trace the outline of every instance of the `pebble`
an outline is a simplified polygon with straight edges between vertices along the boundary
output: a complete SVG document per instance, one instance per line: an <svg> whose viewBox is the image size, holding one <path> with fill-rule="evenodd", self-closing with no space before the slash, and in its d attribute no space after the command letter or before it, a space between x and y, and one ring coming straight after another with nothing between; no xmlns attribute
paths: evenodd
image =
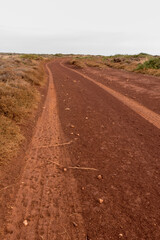
<svg viewBox="0 0 160 240"><path fill-rule="evenodd" d="M123 235L121 232L119 235L120 238L124 236Z"/></svg>
<svg viewBox="0 0 160 240"><path fill-rule="evenodd" d="M102 175L98 175L97 177L99 180L102 179Z"/></svg>
<svg viewBox="0 0 160 240"><path fill-rule="evenodd" d="M99 198L98 200L101 205L103 203L103 199Z"/></svg>
<svg viewBox="0 0 160 240"><path fill-rule="evenodd" d="M23 223L26 227L28 225L28 221L26 220L24 220Z"/></svg>
<svg viewBox="0 0 160 240"><path fill-rule="evenodd" d="M75 227L79 226L76 224L78 223L72 222L74 227Z"/></svg>

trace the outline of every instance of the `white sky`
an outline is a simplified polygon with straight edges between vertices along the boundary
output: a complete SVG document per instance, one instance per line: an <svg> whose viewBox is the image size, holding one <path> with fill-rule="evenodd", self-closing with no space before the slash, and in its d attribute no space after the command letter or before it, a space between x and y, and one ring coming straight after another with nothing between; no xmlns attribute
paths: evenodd
<svg viewBox="0 0 160 240"><path fill-rule="evenodd" d="M127 53L129 54L143 52L160 55L160 0L79 0L81 1L72 0L0 0L0 52L53 53L61 52L62 53L73 53L96 54L109 55L119 53Z"/></svg>

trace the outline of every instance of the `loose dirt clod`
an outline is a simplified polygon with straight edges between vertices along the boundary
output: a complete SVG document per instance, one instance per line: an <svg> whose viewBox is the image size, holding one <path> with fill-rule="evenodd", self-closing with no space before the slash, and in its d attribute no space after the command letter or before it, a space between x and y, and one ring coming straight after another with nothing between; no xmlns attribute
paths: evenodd
<svg viewBox="0 0 160 240"><path fill-rule="evenodd" d="M28 226L28 221L26 220L24 220L23 223L25 226Z"/></svg>
<svg viewBox="0 0 160 240"><path fill-rule="evenodd" d="M121 232L119 235L120 238L124 236L123 235Z"/></svg>
<svg viewBox="0 0 160 240"><path fill-rule="evenodd" d="M98 175L97 178L97 179L101 180L102 179L102 175Z"/></svg>
<svg viewBox="0 0 160 240"><path fill-rule="evenodd" d="M103 199L99 198L98 201L101 205L103 203Z"/></svg>

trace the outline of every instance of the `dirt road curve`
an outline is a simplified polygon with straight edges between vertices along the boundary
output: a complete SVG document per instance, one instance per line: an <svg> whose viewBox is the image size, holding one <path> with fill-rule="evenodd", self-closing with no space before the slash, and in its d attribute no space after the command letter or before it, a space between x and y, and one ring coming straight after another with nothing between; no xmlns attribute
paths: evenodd
<svg viewBox="0 0 160 240"><path fill-rule="evenodd" d="M160 119L159 110L160 97L158 93L160 89L160 82L158 78L151 78L143 76L143 81L136 83L136 77L142 76L111 69L106 70L94 69L77 70L72 68L62 60L57 60L48 65L49 77L49 87L42 114L38 121L36 131L26 154L26 165L20 183L20 187L13 205L12 213L7 221L6 228L5 240L77 240L116 240L120 239L135 240L160 240L160 235ZM155 91L151 90L151 83L156 87ZM127 82L124 80L127 73Z"/></svg>

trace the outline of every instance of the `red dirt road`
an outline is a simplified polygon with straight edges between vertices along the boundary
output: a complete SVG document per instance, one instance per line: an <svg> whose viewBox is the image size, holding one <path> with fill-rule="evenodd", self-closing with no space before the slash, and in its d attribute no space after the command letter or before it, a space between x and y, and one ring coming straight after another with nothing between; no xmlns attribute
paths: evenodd
<svg viewBox="0 0 160 240"><path fill-rule="evenodd" d="M20 185L10 216L7 221L4 239L9 240L38 240L42 239L47 240L110 240L126 239L131 240L160 240L160 234L160 114L159 102L160 80L156 78L139 75L111 69L106 70L94 69L77 70L70 68L63 60L57 60L49 65L49 87L46 100L42 114L38 121L36 131L26 155L26 165L21 178ZM125 74L127 74L127 84L125 80ZM142 77L143 81L136 81ZM104 200L101 204L98 199ZM98 179L99 174L102 178Z"/></svg>

